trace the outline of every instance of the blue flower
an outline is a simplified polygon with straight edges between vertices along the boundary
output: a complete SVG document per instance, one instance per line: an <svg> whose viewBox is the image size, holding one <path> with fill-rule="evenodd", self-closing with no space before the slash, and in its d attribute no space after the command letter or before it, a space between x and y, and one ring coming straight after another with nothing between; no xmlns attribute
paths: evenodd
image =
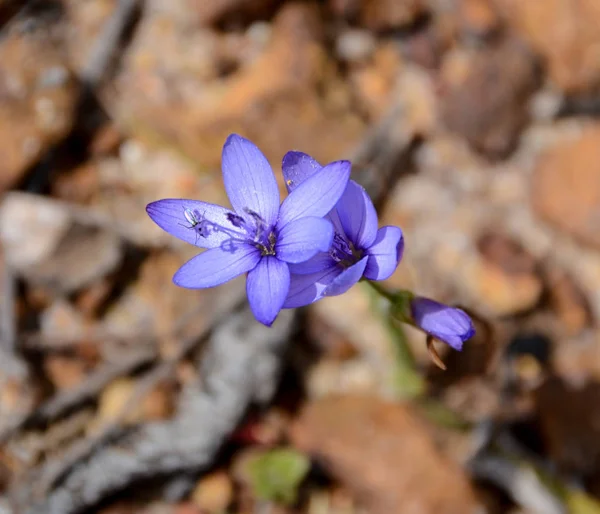
<svg viewBox="0 0 600 514"><path fill-rule="evenodd" d="M363 277L372 280L383 280L392 275L401 259L404 246L401 228L393 226L386 226L378 229L378 217L372 202L365 190L355 182L350 180L336 207L328 216L334 227L333 242L326 252L320 252L308 261L290 266L292 274L289 294L284 304L284 308L298 307L309 304L325 296L335 296L345 292ZM291 194L318 175L328 174L328 169L332 164L323 167L308 155L298 152L288 152L284 157L282 167L287 187Z"/></svg>
<svg viewBox="0 0 600 514"><path fill-rule="evenodd" d="M464 342L471 338L476 333L471 319L463 310L451 307L427 298L419 297L411 298L410 307L412 320L416 326L425 332L455 349L461 351Z"/></svg>
<svg viewBox="0 0 600 514"><path fill-rule="evenodd" d="M234 210L201 201L181 199L164 199L149 204L146 209L152 220L164 230L185 241L207 250L192 258L177 271L173 278L175 284L184 288L199 289L217 286L247 272L247 293L251 309L257 320L268 326L272 324L283 305L290 288L290 266L307 260L330 247L334 231L329 220L322 218L335 206L345 189L349 178L351 164L347 161L333 162L308 179L280 204L279 190L271 168L266 158L252 142L234 134L229 136L223 148L222 167L225 189Z"/></svg>

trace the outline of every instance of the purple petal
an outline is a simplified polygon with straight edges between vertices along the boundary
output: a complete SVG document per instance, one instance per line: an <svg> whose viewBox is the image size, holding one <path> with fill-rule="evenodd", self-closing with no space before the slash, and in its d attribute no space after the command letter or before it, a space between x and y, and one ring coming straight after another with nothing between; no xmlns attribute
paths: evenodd
<svg viewBox="0 0 600 514"><path fill-rule="evenodd" d="M331 221L334 227L334 231L339 234L345 234L345 232L338 215L337 210L338 209L334 209L325 217ZM347 239L347 237L344 238Z"/></svg>
<svg viewBox="0 0 600 514"><path fill-rule="evenodd" d="M288 295L282 308L294 308L308 305L322 298L323 293L326 288L343 270L340 266L334 266L319 272L309 274L297 275L291 275L290 287Z"/></svg>
<svg viewBox="0 0 600 514"><path fill-rule="evenodd" d="M311 258L320 251L323 252L328 250L333 238L333 227L330 221L323 218L311 217L305 217L296 220L284 226L278 235L275 249L277 257L282 260L289 263L301 263Z"/></svg>
<svg viewBox="0 0 600 514"><path fill-rule="evenodd" d="M251 309L256 319L267 326L271 326L282 307L288 293L290 285L290 274L287 264L273 256L262 257L259 263L253 270L248 273L246 289Z"/></svg>
<svg viewBox="0 0 600 514"><path fill-rule="evenodd" d="M294 274L291 278L290 291L284 305L284 308L291 308L304 306L314 302L326 296L336 296L344 293L360 280L362 276L367 263L368 258L364 257L360 261L346 269L338 265L331 266L319 272L308 274Z"/></svg>
<svg viewBox="0 0 600 514"><path fill-rule="evenodd" d="M369 257L365 273L365 277L370 280L384 280L390 277L396 269L402 257L404 248L404 241L402 232L399 227L391 226L386 226L379 229L374 244L368 248L366 253Z"/></svg>
<svg viewBox="0 0 600 514"><path fill-rule="evenodd" d="M272 169L263 153L250 141L236 134L231 134L227 139L224 145L222 155L222 166L223 176L226 192L235 211L241 215L246 215L249 210L255 212L264 220L267 226L274 226L278 215L280 200L278 187Z"/></svg>
<svg viewBox="0 0 600 514"><path fill-rule="evenodd" d="M347 291L362 278L369 257L363 257L361 260L346 269L333 280L327 287L323 293L323 296L335 296L343 294Z"/></svg>
<svg viewBox="0 0 600 514"><path fill-rule="evenodd" d="M301 275L321 272L338 265L327 252L320 252L308 260L297 264L290 264L289 266L291 274L301 274Z"/></svg>
<svg viewBox="0 0 600 514"><path fill-rule="evenodd" d="M288 192L292 191L301 183L317 171L321 169L322 165L315 160L310 156L304 153L295 151L286 152L282 162L282 170Z"/></svg>
<svg viewBox="0 0 600 514"><path fill-rule="evenodd" d="M253 246L241 242L228 250L221 248L216 248L208 250L194 257L184 264L174 275L173 281L177 286L193 289L199 289L217 286L253 269L259 262L261 258L260 251Z"/></svg>
<svg viewBox="0 0 600 514"><path fill-rule="evenodd" d="M345 233L357 248L365 249L372 245L377 235L378 219L376 211L370 198L362 186L351 180L350 180L341 198L337 205L336 210Z"/></svg>
<svg viewBox="0 0 600 514"><path fill-rule="evenodd" d="M327 165L302 182L297 188L293 190L283 202L280 209L278 225L279 229L291 222L302 217L311 216L322 217L332 210L345 190L350 175L351 163L347 161L337 161Z"/></svg>
<svg viewBox="0 0 600 514"><path fill-rule="evenodd" d="M411 306L412 315L416 325L429 334L446 343L457 350L461 350L464 342L470 338L476 333L472 322L469 316L462 309L453 308L430 299L419 297L412 299Z"/></svg>
<svg viewBox="0 0 600 514"><path fill-rule="evenodd" d="M221 206L195 200L179 199L163 199L146 205L146 210L151 219L160 227L167 232L189 243L202 248L216 248L234 235L239 233L242 238L242 233L230 223L227 216L231 211ZM199 223L205 222L207 229L202 231L203 235L199 232L200 225L193 227L186 215L187 209ZM227 228L228 231L216 230L217 226Z"/></svg>

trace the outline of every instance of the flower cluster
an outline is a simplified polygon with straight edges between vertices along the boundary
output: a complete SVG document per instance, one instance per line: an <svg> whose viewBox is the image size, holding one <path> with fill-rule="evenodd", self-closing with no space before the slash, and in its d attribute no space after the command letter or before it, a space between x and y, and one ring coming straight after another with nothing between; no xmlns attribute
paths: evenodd
<svg viewBox="0 0 600 514"><path fill-rule="evenodd" d="M214 287L243 274L247 274L246 288L250 306L257 320L270 327L281 309L299 307L312 303L324 297L342 294L360 280L380 281L391 276L403 256L404 243L402 231L396 226L378 227L377 213L369 196L361 186L350 179L351 162L337 161L323 166L309 156L299 152L288 152L283 159L282 168L289 195L281 203L277 183L268 160L253 143L233 133L226 141L222 153L222 168L224 184L232 209L197 200L165 199L148 204L147 211L152 220L164 230L189 243L206 250L185 263L176 273L173 280L177 286L194 289ZM405 315L408 321L459 350L461 343L473 334L471 320L461 311L444 306L446 311L432 309L430 300L414 300L414 312Z"/></svg>
<svg viewBox="0 0 600 514"><path fill-rule="evenodd" d="M309 304L325 296L335 296L345 292L363 277L369 280L383 280L389 278L396 269L403 253L404 245L402 230L394 226L378 227L377 213L369 196L363 188L355 182L350 180L336 206L327 217L335 230L330 247L324 252L320 252L306 262L291 266L292 275L289 294L284 307L297 307ZM309 156L299 152L288 152L283 159L282 168L288 191L292 194L306 182L322 172L324 167Z"/></svg>

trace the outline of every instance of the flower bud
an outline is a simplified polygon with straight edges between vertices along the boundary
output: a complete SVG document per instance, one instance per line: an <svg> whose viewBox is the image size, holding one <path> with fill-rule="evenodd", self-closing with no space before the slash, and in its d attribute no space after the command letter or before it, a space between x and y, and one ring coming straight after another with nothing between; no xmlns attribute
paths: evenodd
<svg viewBox="0 0 600 514"><path fill-rule="evenodd" d="M476 333L471 318L463 310L451 307L427 298L420 297L416 297L411 300L410 308L413 321L416 326L433 337L449 345L453 348L460 351L465 341L469 339Z"/></svg>

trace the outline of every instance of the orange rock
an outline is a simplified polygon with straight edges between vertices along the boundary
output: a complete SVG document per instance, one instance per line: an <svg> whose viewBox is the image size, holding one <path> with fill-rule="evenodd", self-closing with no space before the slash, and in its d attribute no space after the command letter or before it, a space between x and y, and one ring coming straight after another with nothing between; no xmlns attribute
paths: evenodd
<svg viewBox="0 0 600 514"><path fill-rule="evenodd" d="M236 19L241 16L248 17L266 17L275 4L277 0L212 0L208 2L204 0L186 0L185 3L188 11L188 15L197 23L202 24L209 24L221 21L228 16L235 16Z"/></svg>
<svg viewBox="0 0 600 514"><path fill-rule="evenodd" d="M123 416L125 423L133 423L153 421L164 419L170 416L173 405L171 388L163 383L159 383L140 400L139 404L127 412L123 411L134 394L137 394L137 383L134 379L127 377L114 380L101 392L98 410L98 422L107 421Z"/></svg>
<svg viewBox="0 0 600 514"><path fill-rule="evenodd" d="M103 125L94 136L92 141L90 143L90 153L97 156L100 155L106 155L115 154L123 140L123 136L115 125L111 123Z"/></svg>
<svg viewBox="0 0 600 514"><path fill-rule="evenodd" d="M364 66L357 67L350 72L350 79L355 89L355 93L362 105L372 119L378 119L389 110L391 96L402 66L402 61L400 53L396 45L392 44L383 44L378 47L369 63Z"/></svg>
<svg viewBox="0 0 600 514"><path fill-rule="evenodd" d="M224 471L216 471L201 478L192 492L191 499L194 505L202 512L218 514L226 511L233 499L233 483L228 473Z"/></svg>
<svg viewBox="0 0 600 514"><path fill-rule="evenodd" d="M135 381L130 378L121 378L115 380L105 387L100 396L98 406L98 414L99 422L104 422L112 420L124 414L123 410L135 390ZM127 413L127 422L134 423L141 421L143 419L141 407L138 404L137 408Z"/></svg>
<svg viewBox="0 0 600 514"><path fill-rule="evenodd" d="M438 452L427 431L426 425L405 405L385 402L373 397L349 396L336 396L310 403L304 409L291 431L291 437L294 444L327 465L333 475L352 491L365 504L368 512L375 514L387 514L399 512L417 512L421 514L470 514L476 512L478 508L474 493L465 476L453 463L445 460Z"/></svg>
<svg viewBox="0 0 600 514"><path fill-rule="evenodd" d="M113 290L114 282L109 278L105 278L92 284L78 295L75 305L84 317L84 319L91 320L96 316L99 311L106 303L106 302Z"/></svg>
<svg viewBox="0 0 600 514"><path fill-rule="evenodd" d="M71 171L59 174L51 185L52 196L56 196L60 199L75 203L79 203L84 204L90 201L97 192L100 187L97 167L94 162L88 161Z"/></svg>
<svg viewBox="0 0 600 514"><path fill-rule="evenodd" d="M591 309L585 294L571 276L560 270L556 269L550 269L546 274L546 278L548 282L548 292L550 303L566 330L568 334L573 335L580 333L583 329L591 325L592 321Z"/></svg>
<svg viewBox="0 0 600 514"><path fill-rule="evenodd" d="M172 514L206 514L200 510L197 506L190 502L185 502L173 506ZM148 513L151 514L153 513Z"/></svg>
<svg viewBox="0 0 600 514"><path fill-rule="evenodd" d="M542 290L542 284L538 277L527 274L507 274L496 267L488 265L484 262L478 261L471 269L471 277L467 289L489 310L499 316L509 315L528 310L536 304L540 297Z"/></svg>
<svg viewBox="0 0 600 514"><path fill-rule="evenodd" d="M459 21L462 30L479 36L485 36L490 34L499 28L500 24L500 19L495 9L490 0L461 0L459 3Z"/></svg>
<svg viewBox="0 0 600 514"><path fill-rule="evenodd" d="M585 129L576 139L558 144L541 156L536 167L531 188L533 206L538 215L585 243L600 249L600 123Z"/></svg>
<svg viewBox="0 0 600 514"><path fill-rule="evenodd" d="M67 356L57 355L49 355L44 361L44 368L50 380L58 390L66 390L76 388L83 380L87 375L86 365L82 359Z"/></svg>
<svg viewBox="0 0 600 514"><path fill-rule="evenodd" d="M18 182L29 166L33 165L48 148L67 134L71 128L74 118L74 109L77 98L77 90L72 76L65 64L65 53L60 39L40 29L40 33L31 33L12 26L13 30L8 30L0 43L0 159L2 163L0 177L0 192Z"/></svg>
<svg viewBox="0 0 600 514"><path fill-rule="evenodd" d="M361 19L365 26L372 30L387 30L409 25L413 23L427 12L426 7L426 3L421 0L364 0L362 4L361 13Z"/></svg>
<svg viewBox="0 0 600 514"><path fill-rule="evenodd" d="M41 332L51 339L64 337L66 339L75 337L85 331L86 325L81 313L73 304L66 300L62 299L56 299L52 303L43 313L40 320Z"/></svg>
<svg viewBox="0 0 600 514"><path fill-rule="evenodd" d="M496 0L496 5L507 18L546 60L550 75L556 84L567 93L574 93L591 90L600 84L600 11L600 3L596 0L554 0L534 1L512 0Z"/></svg>
<svg viewBox="0 0 600 514"><path fill-rule="evenodd" d="M143 24L117 81L118 94L106 94L106 101L113 106L122 123L138 135L149 140L161 140L181 150L201 165L219 169L222 144L229 133L238 132L254 141L275 165L288 149L299 148L324 161L330 161L348 153L357 143L364 130L364 124L353 111L350 94L338 94L349 89L342 80L330 80L334 65L329 62L324 46L318 8L310 4L290 3L284 5L275 17L264 48L258 47L250 60L239 56L235 69L218 80L206 81L201 76L201 71L190 66L193 56L188 53L197 46L193 41L178 40L179 54L173 52L171 39L183 37L176 27L166 32L160 18L148 20ZM251 36L245 35L246 46L251 44ZM217 38L224 43L225 35Z"/></svg>
<svg viewBox="0 0 600 514"><path fill-rule="evenodd" d="M542 280L537 273L535 260L519 245L506 237L496 234L489 234L479 240L479 256L469 263L464 270L464 283L467 290L488 310L499 316L513 314L530 309L539 301L543 288Z"/></svg>
<svg viewBox="0 0 600 514"><path fill-rule="evenodd" d="M159 383L146 395L141 404L143 420L148 421L153 421L162 420L170 417L173 411L174 405L174 392L172 387L166 383Z"/></svg>

